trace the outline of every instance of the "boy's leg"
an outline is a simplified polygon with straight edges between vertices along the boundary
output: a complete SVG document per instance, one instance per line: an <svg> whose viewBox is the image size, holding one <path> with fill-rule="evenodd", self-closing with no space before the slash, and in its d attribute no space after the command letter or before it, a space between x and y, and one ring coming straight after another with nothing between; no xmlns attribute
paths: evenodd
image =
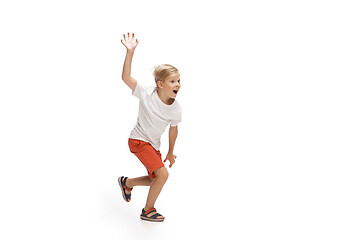
<svg viewBox="0 0 360 240"><path fill-rule="evenodd" d="M131 188L133 188L135 186L150 186L153 181L153 180L150 179L149 176L142 176L144 177L132 178L133 179L128 178L126 182L126 187ZM130 194L130 192L126 190L125 189L126 194Z"/></svg>
<svg viewBox="0 0 360 240"><path fill-rule="evenodd" d="M131 188L135 186L150 186L152 182L152 180L148 177L150 176L141 176L143 177L134 178L130 179L130 178L127 179L126 184L127 187Z"/></svg>
<svg viewBox="0 0 360 240"><path fill-rule="evenodd" d="M154 208L155 202L161 191L164 185L167 180L168 176L169 175L167 170L164 166L160 168L154 171L154 172L156 176L155 181L154 179L152 183L150 186L149 192L145 208L143 209L146 211L152 208Z"/></svg>

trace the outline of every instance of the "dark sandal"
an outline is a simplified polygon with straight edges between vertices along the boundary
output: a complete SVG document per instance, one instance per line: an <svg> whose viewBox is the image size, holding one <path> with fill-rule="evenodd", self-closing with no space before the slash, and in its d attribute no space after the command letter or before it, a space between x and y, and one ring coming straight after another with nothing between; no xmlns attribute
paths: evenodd
<svg viewBox="0 0 360 240"><path fill-rule="evenodd" d="M134 189L132 187L131 189L126 186L126 183L127 177L122 176L121 179L119 176L118 181L118 182L121 188L123 197L126 202L129 202L131 199L131 193L129 194L126 193L125 190L130 192Z"/></svg>
<svg viewBox="0 0 360 240"><path fill-rule="evenodd" d="M165 218L156 218L163 215L160 215L162 214L156 213L149 217L149 214L153 212L156 212L156 209L154 208L152 208L147 211L146 212L143 208L142 210L142 214L140 216L141 219L144 220L154 222L163 222Z"/></svg>

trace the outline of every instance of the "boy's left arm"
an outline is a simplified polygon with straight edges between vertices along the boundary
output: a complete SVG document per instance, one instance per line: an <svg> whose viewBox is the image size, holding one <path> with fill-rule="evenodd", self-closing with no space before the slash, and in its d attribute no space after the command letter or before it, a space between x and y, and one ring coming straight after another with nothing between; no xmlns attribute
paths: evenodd
<svg viewBox="0 0 360 240"><path fill-rule="evenodd" d="M168 159L170 163L169 167L171 168L172 166L175 162L176 157L173 153L175 143L178 133L178 127L176 126L174 127L170 126L169 131L169 150L167 155L164 161L165 163Z"/></svg>

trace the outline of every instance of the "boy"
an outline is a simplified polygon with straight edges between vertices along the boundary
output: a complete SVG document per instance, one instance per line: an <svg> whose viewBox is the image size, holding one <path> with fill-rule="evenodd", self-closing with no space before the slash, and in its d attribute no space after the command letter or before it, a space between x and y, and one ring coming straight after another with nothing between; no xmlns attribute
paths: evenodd
<svg viewBox="0 0 360 240"><path fill-rule="evenodd" d="M180 74L176 68L167 64L160 65L155 68L154 73L156 87L144 87L131 77L131 64L135 48L138 44L138 40L134 38L134 32L131 37L129 32L121 41L127 50L126 56L123 68L122 78L126 85L132 89L132 94L140 99L139 108L139 116L135 127L131 132L128 143L131 152L136 155L146 168L148 172L148 176L139 177L130 179L123 176L118 180L125 201L129 202L131 198L131 192L134 186L150 186L146 204L140 216L144 220L158 222L164 221L164 217L154 209L155 202L161 191L168 177L168 172L162 161L160 150L160 138L166 127L170 124L169 133L169 150L164 162L169 161L170 163L169 167L171 168L175 162L176 157L173 153L175 142L178 132L177 126L181 119L181 106L175 99L180 87Z"/></svg>

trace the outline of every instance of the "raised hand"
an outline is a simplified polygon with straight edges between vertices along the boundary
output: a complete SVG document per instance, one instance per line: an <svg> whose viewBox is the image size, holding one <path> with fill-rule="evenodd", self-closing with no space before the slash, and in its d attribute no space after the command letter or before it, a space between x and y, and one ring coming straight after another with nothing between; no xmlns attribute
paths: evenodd
<svg viewBox="0 0 360 240"><path fill-rule="evenodd" d="M134 51L138 43L138 40L134 38L134 34L133 32L131 37L129 31L127 34L127 38L123 33L124 39L125 40L121 39L121 43L126 47L128 51Z"/></svg>

